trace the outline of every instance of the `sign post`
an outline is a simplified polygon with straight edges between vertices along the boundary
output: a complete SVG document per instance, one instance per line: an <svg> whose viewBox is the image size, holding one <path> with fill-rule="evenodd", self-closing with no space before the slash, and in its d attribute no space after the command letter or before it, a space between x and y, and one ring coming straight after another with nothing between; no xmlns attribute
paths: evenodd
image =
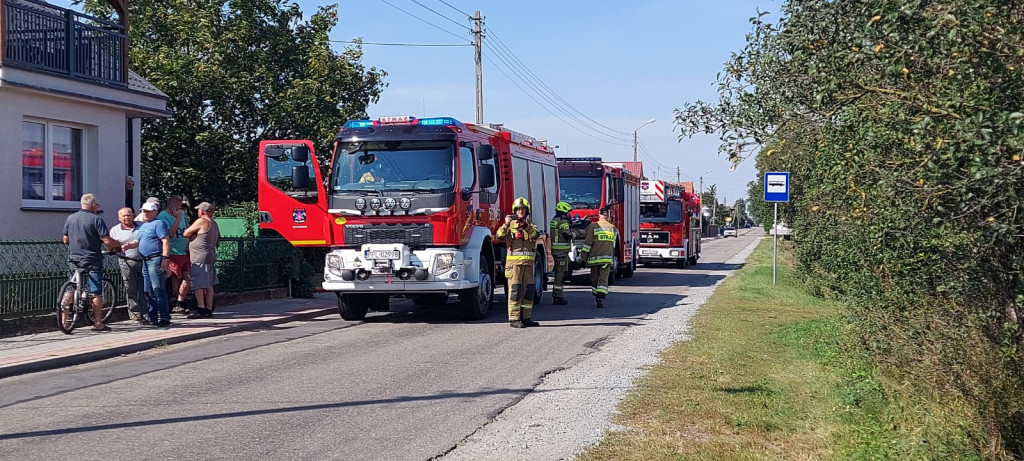
<svg viewBox="0 0 1024 461"><path fill-rule="evenodd" d="M790 182L790 176L789 172L764 172L764 202L774 202L773 240L773 285L776 285L777 247L777 243L779 231L778 224L778 202L789 202Z"/></svg>

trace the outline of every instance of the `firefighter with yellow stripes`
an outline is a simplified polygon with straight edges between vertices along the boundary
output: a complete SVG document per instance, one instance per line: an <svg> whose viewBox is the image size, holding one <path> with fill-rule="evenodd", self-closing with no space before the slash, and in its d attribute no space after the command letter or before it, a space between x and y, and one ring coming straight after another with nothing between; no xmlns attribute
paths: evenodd
<svg viewBox="0 0 1024 461"><path fill-rule="evenodd" d="M539 236L539 229L529 220L530 205L526 198L520 197L513 202L514 215L507 216L504 223L497 231L496 238L505 239L507 250L505 275L508 281L508 308L510 327L521 328L540 325L531 319L535 288L534 264L536 256L536 242Z"/></svg>
<svg viewBox="0 0 1024 461"><path fill-rule="evenodd" d="M570 222L569 213L572 209L571 204L559 201L556 205L556 214L550 222L551 246L551 252L554 259L555 267L554 281L552 291L554 305L564 305L569 304L563 295L564 291L564 280L568 267L572 236L570 229Z"/></svg>
<svg viewBox="0 0 1024 461"><path fill-rule="evenodd" d="M614 247L618 232L614 225L609 221L610 215L610 209L606 207L600 210L599 220L590 224L585 232L585 239L582 252L591 271L592 293L596 300L597 308L603 308L605 299L608 293L608 280L612 268Z"/></svg>

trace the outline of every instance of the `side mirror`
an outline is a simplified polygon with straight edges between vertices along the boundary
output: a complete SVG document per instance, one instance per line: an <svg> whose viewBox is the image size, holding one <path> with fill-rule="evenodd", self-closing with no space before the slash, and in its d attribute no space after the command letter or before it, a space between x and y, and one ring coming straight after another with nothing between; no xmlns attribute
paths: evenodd
<svg viewBox="0 0 1024 461"><path fill-rule="evenodd" d="M478 151L478 157L480 161L492 160L494 156L493 146L487 144L483 144L485 145L481 145Z"/></svg>
<svg viewBox="0 0 1024 461"><path fill-rule="evenodd" d="M495 167L492 165L483 164L478 166L478 170L479 176L478 180L480 189L485 189L493 187L496 183L496 178Z"/></svg>
<svg viewBox="0 0 1024 461"><path fill-rule="evenodd" d="M292 159L296 162L301 163L305 163L309 161L310 157L310 151L309 147L305 145L301 145L292 148Z"/></svg>
<svg viewBox="0 0 1024 461"><path fill-rule="evenodd" d="M309 176L310 171L308 165L296 165L292 167L292 190L309 190L311 187Z"/></svg>

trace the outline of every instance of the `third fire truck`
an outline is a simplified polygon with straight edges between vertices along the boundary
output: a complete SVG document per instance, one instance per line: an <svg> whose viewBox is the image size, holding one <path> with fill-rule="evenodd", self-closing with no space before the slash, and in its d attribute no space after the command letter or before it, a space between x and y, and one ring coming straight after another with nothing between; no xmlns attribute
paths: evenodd
<svg viewBox="0 0 1024 461"><path fill-rule="evenodd" d="M700 209L699 196L685 189L684 185L655 180L642 180L640 187L641 212L640 216L639 259L641 263L673 263L680 268L695 264L700 254L700 228L698 220Z"/></svg>
<svg viewBox="0 0 1024 461"><path fill-rule="evenodd" d="M619 239L616 243L609 283L619 276L626 278L632 277L637 265L636 255L639 233L639 216L640 212L639 189L642 166L641 162L605 162L599 157L558 158L558 167L561 199L572 206L573 230L582 231L590 222L597 220L601 208L609 207L611 219L619 232ZM570 269L584 268L586 262L579 254L583 239L574 239L570 256Z"/></svg>
<svg viewBox="0 0 1024 461"><path fill-rule="evenodd" d="M494 236L517 197L526 197L531 204L533 220L545 234L557 200L558 180L554 153L541 141L500 127L465 124L449 117L423 118L399 116L347 122L335 138L327 178L323 178L310 140L263 141L259 149L259 190L260 228L276 230L295 246L331 248L325 262L323 289L337 293L339 313L346 320L363 319L369 310L387 310L391 296L408 297L418 304L440 304L456 293L465 319L482 319L492 305L494 286L503 280L504 244ZM538 239L537 280L539 294L551 262L546 238Z"/></svg>

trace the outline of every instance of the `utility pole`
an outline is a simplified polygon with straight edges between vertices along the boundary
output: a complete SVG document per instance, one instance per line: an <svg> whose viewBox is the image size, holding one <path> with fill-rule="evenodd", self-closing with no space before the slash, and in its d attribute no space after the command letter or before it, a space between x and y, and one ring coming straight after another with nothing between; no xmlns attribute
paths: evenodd
<svg viewBox="0 0 1024 461"><path fill-rule="evenodd" d="M637 147L638 149L638 137L636 129L634 132L633 149L633 162L637 162L638 154Z"/></svg>
<svg viewBox="0 0 1024 461"><path fill-rule="evenodd" d="M677 179L677 183L681 182L681 171L679 166L677 166L676 173ZM691 179L692 181L692 178Z"/></svg>
<svg viewBox="0 0 1024 461"><path fill-rule="evenodd" d="M474 36L475 58L476 80L476 125L483 125L483 103L482 72L482 18L480 10L476 10L473 18L474 26L473 32Z"/></svg>

